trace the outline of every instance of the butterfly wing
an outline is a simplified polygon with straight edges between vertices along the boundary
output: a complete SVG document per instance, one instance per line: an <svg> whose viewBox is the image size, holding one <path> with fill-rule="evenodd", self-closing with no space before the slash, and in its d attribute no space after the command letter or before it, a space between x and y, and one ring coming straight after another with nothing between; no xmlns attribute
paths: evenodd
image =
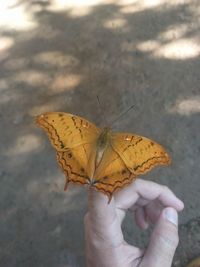
<svg viewBox="0 0 200 267"><path fill-rule="evenodd" d="M143 174L149 171L154 167L158 165L168 165L171 161L169 156L163 147L155 142L151 140L141 136L128 134L124 133L112 133L111 144L113 149L121 158L129 170L135 175Z"/></svg>
<svg viewBox="0 0 200 267"><path fill-rule="evenodd" d="M95 172L94 178L94 182L93 186L98 190L102 192L108 196L110 200L114 192L128 184L129 184L134 180L135 176L126 166L124 162L118 154L113 149L109 144L104 153L101 161L98 167Z"/></svg>
<svg viewBox="0 0 200 267"><path fill-rule="evenodd" d="M61 168L65 174L67 179L66 183L65 188L66 189L68 182L83 184L88 184L94 170L94 163L95 157L96 145L100 130L93 124L83 118L70 114L58 112L54 112L50 113L46 113L36 117L36 121L39 126L44 129L48 136L53 146L57 152L57 160Z"/></svg>
<svg viewBox="0 0 200 267"><path fill-rule="evenodd" d="M67 151L58 151L57 154L57 160L67 179L66 178L65 191L67 188L67 186L69 182L71 182L79 184L90 184L90 177L88 169L88 162L90 155L90 144L85 144L76 147L72 149L68 149Z"/></svg>
<svg viewBox="0 0 200 267"><path fill-rule="evenodd" d="M52 144L57 151L64 151L68 149L68 148L72 148L83 144L92 143L97 139L100 131L95 125L81 117L66 113L60 112L49 112L36 117L36 122L40 127L44 129L48 136Z"/></svg>

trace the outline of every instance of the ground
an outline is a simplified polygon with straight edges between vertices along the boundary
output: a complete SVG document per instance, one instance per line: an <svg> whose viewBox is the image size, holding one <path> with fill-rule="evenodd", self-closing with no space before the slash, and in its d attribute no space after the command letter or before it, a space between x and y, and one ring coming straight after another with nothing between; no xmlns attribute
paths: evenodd
<svg viewBox="0 0 200 267"><path fill-rule="evenodd" d="M87 208L87 188L71 187L64 193L64 177L55 160L55 152L42 131L34 123L34 116L47 111L62 111L80 115L92 121L100 127L111 122L133 104L133 109L118 119L113 126L113 130L133 132L151 138L164 146L172 158L171 167L159 167L143 177L168 186L185 202L185 208L179 217L180 244L175 256L173 266L184 267L189 260L198 255L200 244L200 166L199 162L200 154L200 78L199 74L200 64L199 30L200 26L200 6L198 0L103 0L67 1L5 0L1 2L0 33L0 146L0 265L8 267L47 267L67 267L84 266L84 249L83 218ZM126 241L145 247L148 235L135 227L128 215L123 225ZM97 95L100 99L101 107L97 103Z"/></svg>

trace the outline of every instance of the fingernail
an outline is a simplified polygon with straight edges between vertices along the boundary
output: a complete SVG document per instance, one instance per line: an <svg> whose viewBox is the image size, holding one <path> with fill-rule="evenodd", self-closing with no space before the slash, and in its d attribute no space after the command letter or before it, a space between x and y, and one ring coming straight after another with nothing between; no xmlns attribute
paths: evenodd
<svg viewBox="0 0 200 267"><path fill-rule="evenodd" d="M171 208L166 208L164 211L164 215L165 219L172 223L176 226L178 225L178 215L175 209Z"/></svg>

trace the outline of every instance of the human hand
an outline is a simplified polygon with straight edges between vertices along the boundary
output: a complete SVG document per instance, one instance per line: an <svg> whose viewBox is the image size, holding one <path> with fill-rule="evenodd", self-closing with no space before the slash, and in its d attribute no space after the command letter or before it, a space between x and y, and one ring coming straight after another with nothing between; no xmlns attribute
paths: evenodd
<svg viewBox="0 0 200 267"><path fill-rule="evenodd" d="M87 267L170 267L172 263L173 258L178 242L178 218L177 211L183 210L184 206L183 202L176 197L168 187L160 185L153 182L138 179L129 186L116 193L108 205L108 199L105 195L91 188L89 195L89 210L85 217L86 260L87 262ZM148 228L148 224L151 223L155 225L151 235L148 247L144 250L130 245L124 240L121 228L121 224L125 216L127 209L134 214L136 223L140 228L144 229Z"/></svg>

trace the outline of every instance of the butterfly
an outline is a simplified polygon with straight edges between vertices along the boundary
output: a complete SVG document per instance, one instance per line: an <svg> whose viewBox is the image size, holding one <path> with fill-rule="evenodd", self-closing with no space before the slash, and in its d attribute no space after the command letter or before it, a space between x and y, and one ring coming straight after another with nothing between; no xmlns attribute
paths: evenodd
<svg viewBox="0 0 200 267"><path fill-rule="evenodd" d="M110 201L112 197L113 193L134 181L140 175L146 173L154 167L158 165L168 165L171 161L169 156L162 146L151 140L138 135L127 133L120 133L111 131L111 129L106 127L102 129L98 128L94 124L83 118L72 114L60 112L48 112L36 117L36 122L47 134L53 147L56 149L57 156L57 160L66 177L65 190L70 182L85 185L89 185L93 187L97 190L107 195Z"/></svg>

